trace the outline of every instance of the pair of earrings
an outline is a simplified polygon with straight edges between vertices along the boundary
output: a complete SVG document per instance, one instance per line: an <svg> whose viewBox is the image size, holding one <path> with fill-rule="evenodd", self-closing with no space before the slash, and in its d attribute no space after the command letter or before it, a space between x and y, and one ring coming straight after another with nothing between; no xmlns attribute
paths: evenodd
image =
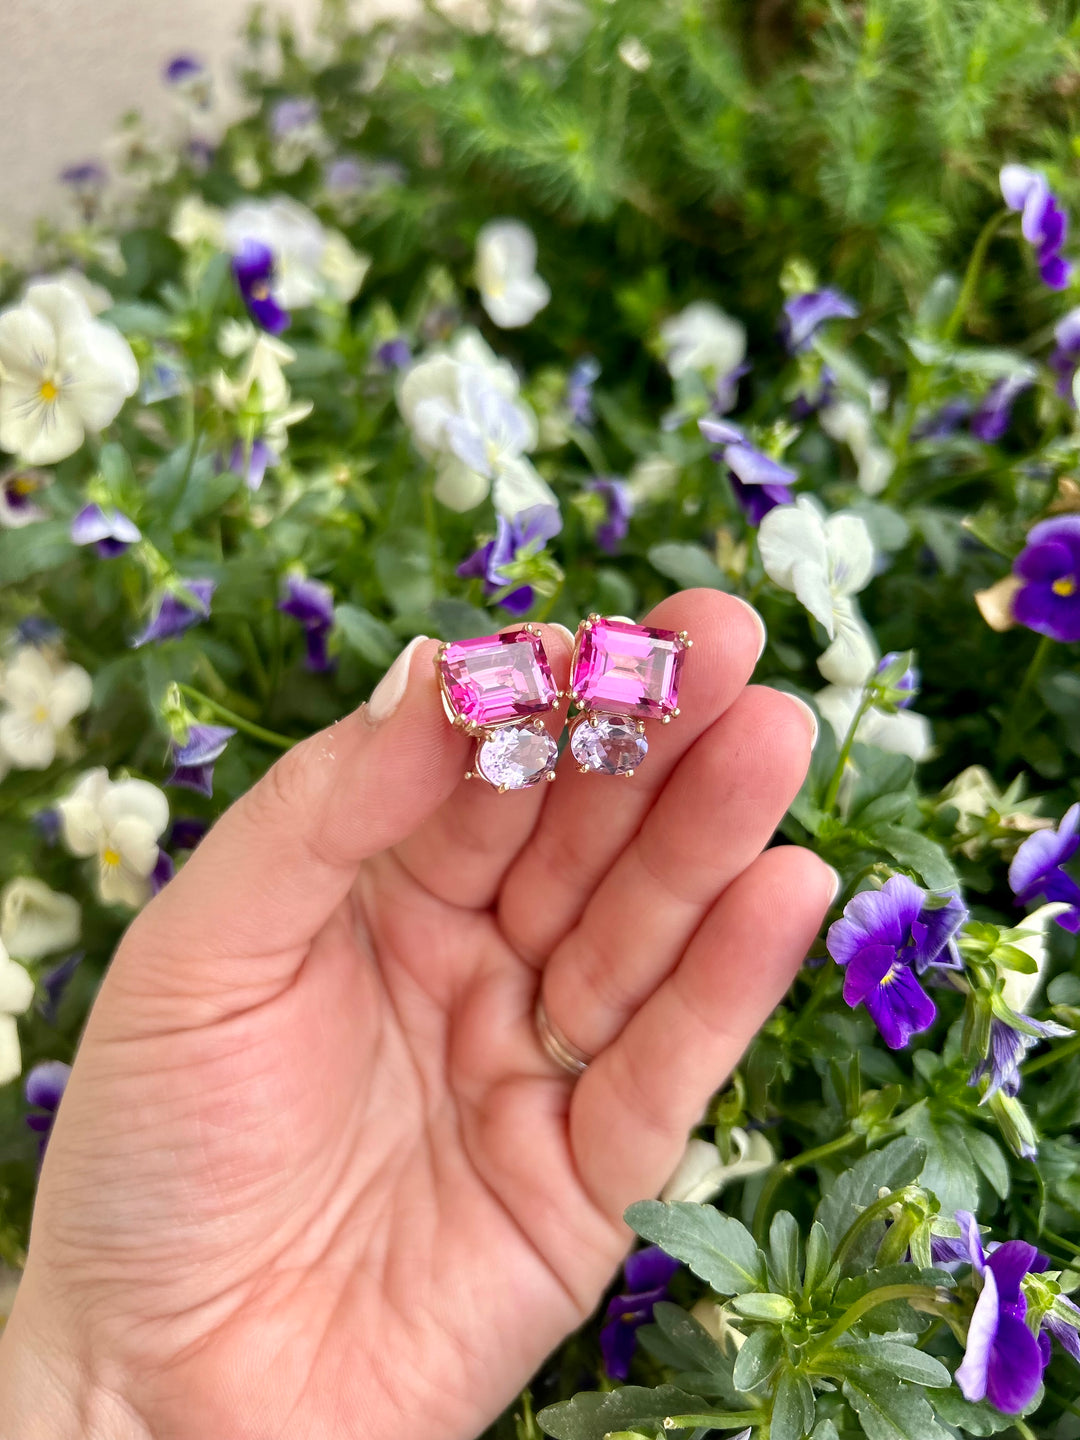
<svg viewBox="0 0 1080 1440"><path fill-rule="evenodd" d="M667 723L678 714L678 692L684 657L692 642L686 632L677 633L592 614L580 624L575 639L568 692L557 690L538 626L528 625L509 632L441 645L434 659L444 708L451 723L477 739L474 765L465 778L476 776L501 792L525 789L554 778L559 747L540 716L555 711L567 693L579 712L570 727L570 751L581 772L631 777L647 755L646 720Z"/></svg>

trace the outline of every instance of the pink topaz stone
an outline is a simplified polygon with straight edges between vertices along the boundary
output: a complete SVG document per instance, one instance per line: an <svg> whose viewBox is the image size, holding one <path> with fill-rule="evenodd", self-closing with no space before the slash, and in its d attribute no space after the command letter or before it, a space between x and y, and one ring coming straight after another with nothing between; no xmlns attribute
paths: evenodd
<svg viewBox="0 0 1080 1440"><path fill-rule="evenodd" d="M598 619L582 632L569 686L575 701L585 710L658 720L675 713L686 642L675 632L638 626L622 621Z"/></svg>
<svg viewBox="0 0 1080 1440"><path fill-rule="evenodd" d="M449 643L443 648L438 663L446 703L453 716L479 728L486 728L550 711L557 702L557 690L539 635L521 629L506 633Z"/></svg>

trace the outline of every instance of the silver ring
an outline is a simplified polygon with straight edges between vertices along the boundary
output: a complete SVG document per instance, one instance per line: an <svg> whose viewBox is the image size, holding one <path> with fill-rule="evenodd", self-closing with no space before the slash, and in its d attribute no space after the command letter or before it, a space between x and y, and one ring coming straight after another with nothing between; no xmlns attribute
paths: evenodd
<svg viewBox="0 0 1080 1440"><path fill-rule="evenodd" d="M559 1067L575 1077L580 1076L587 1068L591 1059L571 1043L551 1021L546 1011L541 995L538 994L534 1014L537 1033L544 1050Z"/></svg>

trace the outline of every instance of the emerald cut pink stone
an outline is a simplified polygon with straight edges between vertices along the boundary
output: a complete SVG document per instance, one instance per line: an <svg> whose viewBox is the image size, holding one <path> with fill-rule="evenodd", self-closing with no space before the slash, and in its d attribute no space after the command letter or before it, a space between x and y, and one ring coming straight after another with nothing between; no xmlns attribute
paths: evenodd
<svg viewBox="0 0 1080 1440"><path fill-rule="evenodd" d="M674 632L607 619L598 619L582 632L570 682L571 694L584 710L658 720L673 714L677 708L679 681L687 642Z"/></svg>
<svg viewBox="0 0 1080 1440"><path fill-rule="evenodd" d="M555 706L558 696L550 667L539 636L523 628L506 633L449 643L444 647L438 662L447 704L452 715L473 726L485 728L547 712Z"/></svg>

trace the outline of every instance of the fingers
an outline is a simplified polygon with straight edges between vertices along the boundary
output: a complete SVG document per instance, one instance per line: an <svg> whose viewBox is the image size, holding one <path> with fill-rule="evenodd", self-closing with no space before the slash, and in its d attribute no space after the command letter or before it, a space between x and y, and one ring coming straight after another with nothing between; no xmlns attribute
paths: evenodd
<svg viewBox="0 0 1080 1440"><path fill-rule="evenodd" d="M767 851L726 890L695 935L679 965L623 1029L617 1040L597 1057L575 1086L569 1116L571 1143L586 1187L594 1201L611 1214L619 1214L633 1201L655 1195L670 1176L682 1152L688 1130L697 1123L710 1096L723 1083L762 1024L785 993L812 942L837 886L834 872L809 851L786 845Z"/></svg>
<svg viewBox="0 0 1080 1440"><path fill-rule="evenodd" d="M613 1042L626 1023L671 970L714 901L764 848L802 783L809 763L813 735L812 718L804 706L787 694L752 686L701 736L682 759L640 827L588 903L580 921L560 944L543 972L543 995L547 1014L577 1049L593 1056Z"/></svg>
<svg viewBox="0 0 1080 1440"><path fill-rule="evenodd" d="M399 841L436 810L457 785L466 765L470 743L448 725L441 710L433 664L437 641L420 638L398 657L367 705L288 751L216 824L175 879L139 917L131 933L153 931L154 945L142 949L183 956L186 973L200 963L213 969L219 956L237 960L258 955L285 957L304 946L351 889L359 861Z"/></svg>
<svg viewBox="0 0 1080 1440"><path fill-rule="evenodd" d="M648 761L630 781L581 774L563 760L566 772L553 787L528 848L510 868L500 893L498 914L502 931L521 956L541 964L575 923L598 884L635 832L684 752L734 700L752 672L765 638L762 624L751 607L731 596L712 590L692 590L666 599L645 620L648 625L690 633L695 646L686 659L679 701L682 714L672 725L650 725Z"/></svg>
<svg viewBox="0 0 1080 1440"><path fill-rule="evenodd" d="M408 871L430 892L452 904L472 908L487 908L493 902L506 872L532 832L550 792L561 784L572 767L563 762L553 788L543 781L529 790L501 794L480 780L462 781L425 825L398 845L395 852ZM557 688L566 690L573 639L565 628L556 624L539 626ZM565 724L565 704L544 718L548 733L557 740Z"/></svg>

